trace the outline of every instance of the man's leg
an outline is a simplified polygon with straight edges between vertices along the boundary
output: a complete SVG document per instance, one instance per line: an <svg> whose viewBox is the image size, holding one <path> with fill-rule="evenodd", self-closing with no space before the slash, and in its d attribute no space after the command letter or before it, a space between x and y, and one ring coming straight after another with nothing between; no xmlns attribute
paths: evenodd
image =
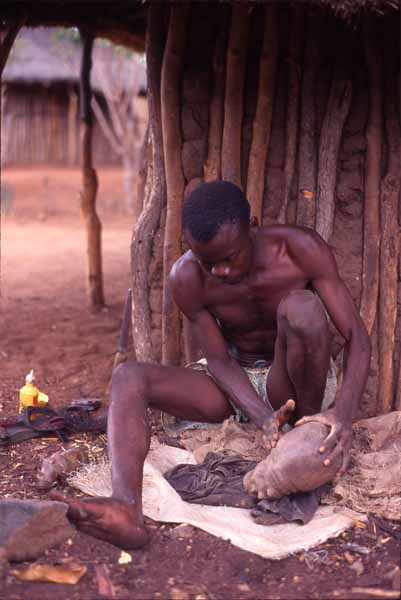
<svg viewBox="0 0 401 600"><path fill-rule="evenodd" d="M148 535L144 526L142 510L142 486L143 464L149 448L150 438L147 409L151 406L185 419L212 422L220 422L232 414L231 407L223 394L206 374L188 369L136 363L126 363L119 366L113 375L108 424L108 442L112 468L112 498L100 498L69 501L69 514L83 531L127 549L139 548L147 542Z"/></svg>
<svg viewBox="0 0 401 600"><path fill-rule="evenodd" d="M330 363L330 335L326 316L323 306L320 301L312 292L305 290L293 291L280 303L277 313L277 323L278 327L274 358L267 382L267 391L270 402L276 410L290 398L294 398L296 402L295 419L320 412Z"/></svg>

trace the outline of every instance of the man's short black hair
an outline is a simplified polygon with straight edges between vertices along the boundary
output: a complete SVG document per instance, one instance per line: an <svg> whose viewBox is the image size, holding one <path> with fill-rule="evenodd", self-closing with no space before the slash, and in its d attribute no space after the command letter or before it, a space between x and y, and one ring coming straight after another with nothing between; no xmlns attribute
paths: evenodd
<svg viewBox="0 0 401 600"><path fill-rule="evenodd" d="M216 181L202 184L193 191L188 197L184 204L182 213L183 229L188 231L194 240L201 242L207 242L214 238L221 226L225 224L237 224L245 226L249 225L250 213L250 206L244 194L241 189L232 183L225 181Z"/></svg>

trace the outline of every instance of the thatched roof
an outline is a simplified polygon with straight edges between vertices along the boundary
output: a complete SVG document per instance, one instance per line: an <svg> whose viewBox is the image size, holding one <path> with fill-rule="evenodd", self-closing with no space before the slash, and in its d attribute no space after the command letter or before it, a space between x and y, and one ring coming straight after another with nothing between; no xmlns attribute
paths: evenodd
<svg viewBox="0 0 401 600"><path fill-rule="evenodd" d="M81 54L81 44L63 35L63 30L56 28L46 28L40 27L33 29L23 28L17 36L3 72L2 79L5 83L21 83L25 84L40 83L46 85L54 83L77 83L79 78ZM116 47L109 43L104 43L100 40L96 40L93 51L93 60L92 85L93 89L101 91L102 87L99 80L99 66L120 68L122 80L128 88L134 75L138 88L141 93L146 92L146 67L132 57L122 56Z"/></svg>
<svg viewBox="0 0 401 600"><path fill-rule="evenodd" d="M337 14L347 19L354 15L365 11L369 11L378 14L384 14L391 10L400 10L400 0L319 0L320 3L328 7Z"/></svg>
<svg viewBox="0 0 401 600"><path fill-rule="evenodd" d="M27 26L61 26L68 27L85 26L93 28L98 36L105 37L115 42L144 52L147 15L147 10L150 2L163 3L171 0L17 0L0 0L0 20L9 21L24 20ZM400 9L400 0L193 0L197 2L207 2L211 5L221 3L247 2L251 5L267 3L286 4L292 3L293 5L302 3L306 5L324 6L342 18L349 19L358 13L371 12L378 14L390 13Z"/></svg>

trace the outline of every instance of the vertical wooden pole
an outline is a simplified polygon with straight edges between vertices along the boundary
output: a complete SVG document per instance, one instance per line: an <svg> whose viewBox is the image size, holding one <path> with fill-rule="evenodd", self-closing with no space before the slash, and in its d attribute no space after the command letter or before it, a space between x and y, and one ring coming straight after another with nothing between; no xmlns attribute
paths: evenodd
<svg viewBox="0 0 401 600"><path fill-rule="evenodd" d="M343 128L348 115L352 96L352 83L344 75L342 67L337 66L334 72L325 115L320 136L319 149L318 171L316 205L316 230L327 243L332 235L334 221L335 207L335 194L337 170L337 162Z"/></svg>
<svg viewBox="0 0 401 600"><path fill-rule="evenodd" d="M90 75L92 63L92 52L94 37L93 32L81 28L80 33L83 45L80 78L80 108L81 130L83 189L81 193L81 215L86 225L87 239L87 254L88 288L89 302L92 307L99 307L104 305L101 246L101 224L96 211L96 197L98 186L97 175L92 162L92 144L93 122L91 110L91 96Z"/></svg>
<svg viewBox="0 0 401 600"><path fill-rule="evenodd" d="M148 123L144 136L141 147L139 151L138 170L136 189L136 196L134 205L133 218L135 224L138 220L140 215L144 207L145 202L144 198L145 196L145 192L147 172L148 159L149 137L149 125Z"/></svg>
<svg viewBox="0 0 401 600"><path fill-rule="evenodd" d="M265 6L265 24L263 42L260 60L258 94L256 111L253 123L252 140L249 158L247 182L247 197L251 206L252 215L257 217L260 224L262 220L263 198L264 189L266 157L269 145L275 93L278 47L278 21L277 6Z"/></svg>
<svg viewBox="0 0 401 600"><path fill-rule="evenodd" d="M180 90L180 84L186 46L187 24L189 9L189 4L171 4L169 27L163 60L161 82L161 105L164 159L166 176L167 206L163 257L163 302L162 325L162 360L164 364L176 365L180 363L181 353L180 339L181 335L181 325L178 309L173 300L169 282L170 273L173 265L181 253L181 213L185 182L182 168L181 155Z"/></svg>
<svg viewBox="0 0 401 600"><path fill-rule="evenodd" d="M303 33L304 19L304 7L293 7L290 11L291 20L290 23L290 28L288 58L288 82L287 105L286 134L285 167L284 165L284 188L283 201L278 218L278 223L285 223L288 204L289 204L292 184L295 170L296 153L298 140L298 130L301 78L301 64Z"/></svg>
<svg viewBox="0 0 401 600"><path fill-rule="evenodd" d="M319 57L319 46L321 19L310 8L307 19L306 47L304 58L302 87L299 153L299 191L297 201L297 224L303 226L314 228L315 224L317 166L316 119L316 74Z"/></svg>
<svg viewBox="0 0 401 600"><path fill-rule="evenodd" d="M1 76L12 46L20 28L23 24L23 20L4 27L0 28L0 91L1 89ZM2 142L2 96L0 92L0 149ZM0 232L1 230L1 217L2 213L1 204L1 188L0 191ZM1 272L1 243L0 245L0 274ZM1 182L1 176L0 178L0 184Z"/></svg>
<svg viewBox="0 0 401 600"><path fill-rule="evenodd" d="M232 7L232 14L227 55L226 79L222 149L222 178L241 187L241 142L243 111L243 102L248 35L250 18L248 4L237 2Z"/></svg>
<svg viewBox="0 0 401 600"><path fill-rule="evenodd" d="M401 239L397 215L401 181L400 164L401 155L400 148L401 130L396 101L396 58L392 47L387 42L385 58L385 126L388 154L388 163L386 176L382 182L380 204L381 228L380 261L379 324L379 376L380 404L381 412L388 412L395 407L395 397L396 385L394 374L395 331L397 318L398 264Z"/></svg>
<svg viewBox="0 0 401 600"><path fill-rule="evenodd" d="M5 25L0 25L0 77L2 74L3 70L16 37L21 27L24 25L25 19L21 19L15 22Z"/></svg>
<svg viewBox="0 0 401 600"><path fill-rule="evenodd" d="M382 106L382 58L379 44L375 40L375 36L371 29L370 19L366 20L364 33L365 53L369 79L369 113L366 134L367 145L365 169L365 190L362 283L362 290L360 311L370 336L372 333L377 311L379 274L379 259L380 227L379 204L382 154L382 127L383 123Z"/></svg>
<svg viewBox="0 0 401 600"><path fill-rule="evenodd" d="M204 181L213 181L221 178L221 159L222 137L224 114L224 95L225 83L224 79L225 69L226 41L225 31L220 30L218 34L215 45L213 61L213 91L210 105L209 118L208 153L204 166Z"/></svg>
<svg viewBox="0 0 401 600"><path fill-rule="evenodd" d="M72 87L68 89L68 105L67 128L68 160L68 164L72 166L76 164L76 130L77 108L77 97L75 92Z"/></svg>
<svg viewBox="0 0 401 600"><path fill-rule="evenodd" d="M398 375L396 379L395 394L395 410L401 410L401 347L398 358ZM401 127L401 58L398 65L399 70L398 73L398 113L399 123ZM401 332L401 316L399 313L396 324L396 330ZM401 228L401 198L399 202L398 219L399 224ZM398 280L398 297L401 298L401 280ZM399 36L398 56L401 57L401 37ZM400 250L399 259L399 277L401 278L401 252ZM401 9L399 12L399 31L401 31ZM401 171L401 163L399 167Z"/></svg>
<svg viewBox="0 0 401 600"><path fill-rule="evenodd" d="M137 359L141 361L150 362L155 361L155 350L152 346L151 334L152 326L151 312L149 302L149 266L151 262L155 234L159 228L162 210L166 202L166 189L163 150L163 136L162 131L160 91L161 71L165 40L164 23L164 11L161 5L152 2L149 6L146 36L146 47L149 115L150 133L152 153L151 182L151 190L149 200L144 208L134 229L131 247L131 262L133 285L133 328L134 342Z"/></svg>

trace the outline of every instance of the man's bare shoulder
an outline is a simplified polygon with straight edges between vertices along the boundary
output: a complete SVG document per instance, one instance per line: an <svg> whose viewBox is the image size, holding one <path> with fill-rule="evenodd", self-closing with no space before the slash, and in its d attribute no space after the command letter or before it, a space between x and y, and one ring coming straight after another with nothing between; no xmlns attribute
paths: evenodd
<svg viewBox="0 0 401 600"><path fill-rule="evenodd" d="M174 298L177 303L183 310L185 306L200 303L203 296L203 290L204 276L200 266L190 249L173 264L169 279Z"/></svg>
<svg viewBox="0 0 401 600"><path fill-rule="evenodd" d="M282 240L290 244L303 244L307 245L314 244L321 242L325 243L319 234L312 229L306 227L294 225L269 225L258 227L257 232L258 237L267 241L270 240Z"/></svg>
<svg viewBox="0 0 401 600"><path fill-rule="evenodd" d="M333 274L337 271L334 256L329 246L318 233L310 228L292 225L272 225L270 226L260 227L258 231L258 236L260 243L268 245L270 244L281 246L293 262L307 272L308 276L318 275L326 270L333 271Z"/></svg>
<svg viewBox="0 0 401 600"><path fill-rule="evenodd" d="M202 281L202 274L200 266L190 249L180 257L176 261L173 266L170 275L170 279L172 283L187 284L194 283Z"/></svg>

